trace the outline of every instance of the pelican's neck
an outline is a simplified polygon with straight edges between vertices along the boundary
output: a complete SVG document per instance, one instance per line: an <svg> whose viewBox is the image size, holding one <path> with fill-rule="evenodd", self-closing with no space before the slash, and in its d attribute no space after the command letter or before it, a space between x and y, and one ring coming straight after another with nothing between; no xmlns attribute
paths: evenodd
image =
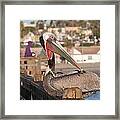
<svg viewBox="0 0 120 120"><path fill-rule="evenodd" d="M55 72L55 57L54 52L52 58L48 60L48 65L51 70L51 71Z"/></svg>

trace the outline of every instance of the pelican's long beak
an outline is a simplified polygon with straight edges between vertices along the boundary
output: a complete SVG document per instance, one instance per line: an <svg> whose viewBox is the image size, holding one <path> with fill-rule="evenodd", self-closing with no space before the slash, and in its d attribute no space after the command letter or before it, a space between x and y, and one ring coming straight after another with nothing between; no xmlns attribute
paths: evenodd
<svg viewBox="0 0 120 120"><path fill-rule="evenodd" d="M53 52L60 55L61 56L62 56L73 65L79 69L80 71L81 69L75 61L70 55L62 46L57 40L51 40L49 41L50 40L47 41L50 46L51 46L52 50L50 48L51 52Z"/></svg>

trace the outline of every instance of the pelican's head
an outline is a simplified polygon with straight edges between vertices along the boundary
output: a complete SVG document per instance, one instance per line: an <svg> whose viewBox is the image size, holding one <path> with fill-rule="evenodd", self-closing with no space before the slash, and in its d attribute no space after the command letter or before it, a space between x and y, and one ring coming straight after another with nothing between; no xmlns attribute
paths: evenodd
<svg viewBox="0 0 120 120"><path fill-rule="evenodd" d="M69 54L61 45L56 38L56 37L53 33L49 33L47 32L43 34L40 38L40 42L46 53L48 60L50 60L54 59L54 53L59 54L61 56L62 56L69 62L73 65L76 66L80 71L80 68L76 62L74 60Z"/></svg>

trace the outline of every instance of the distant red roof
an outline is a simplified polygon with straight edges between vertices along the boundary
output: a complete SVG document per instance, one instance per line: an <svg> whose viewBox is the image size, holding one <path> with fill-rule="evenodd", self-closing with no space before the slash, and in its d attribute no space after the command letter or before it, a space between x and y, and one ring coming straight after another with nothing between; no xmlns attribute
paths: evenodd
<svg viewBox="0 0 120 120"><path fill-rule="evenodd" d="M99 52L100 48L101 47L85 47L81 48L74 48L77 50L82 54L97 54Z"/></svg>

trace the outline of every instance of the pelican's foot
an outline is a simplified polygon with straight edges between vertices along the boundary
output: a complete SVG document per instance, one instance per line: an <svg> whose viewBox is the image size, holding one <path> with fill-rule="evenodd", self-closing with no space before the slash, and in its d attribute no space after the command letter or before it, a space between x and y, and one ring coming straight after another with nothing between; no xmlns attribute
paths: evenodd
<svg viewBox="0 0 120 120"><path fill-rule="evenodd" d="M53 71L49 68L46 70L45 76L50 73L50 75L51 73L54 78L55 76L55 75Z"/></svg>
<svg viewBox="0 0 120 120"><path fill-rule="evenodd" d="M82 74L87 72L83 69L81 69L80 73Z"/></svg>
<svg viewBox="0 0 120 120"><path fill-rule="evenodd" d="M79 70L78 71L77 69L78 73L82 74L87 72L83 69Z"/></svg>

